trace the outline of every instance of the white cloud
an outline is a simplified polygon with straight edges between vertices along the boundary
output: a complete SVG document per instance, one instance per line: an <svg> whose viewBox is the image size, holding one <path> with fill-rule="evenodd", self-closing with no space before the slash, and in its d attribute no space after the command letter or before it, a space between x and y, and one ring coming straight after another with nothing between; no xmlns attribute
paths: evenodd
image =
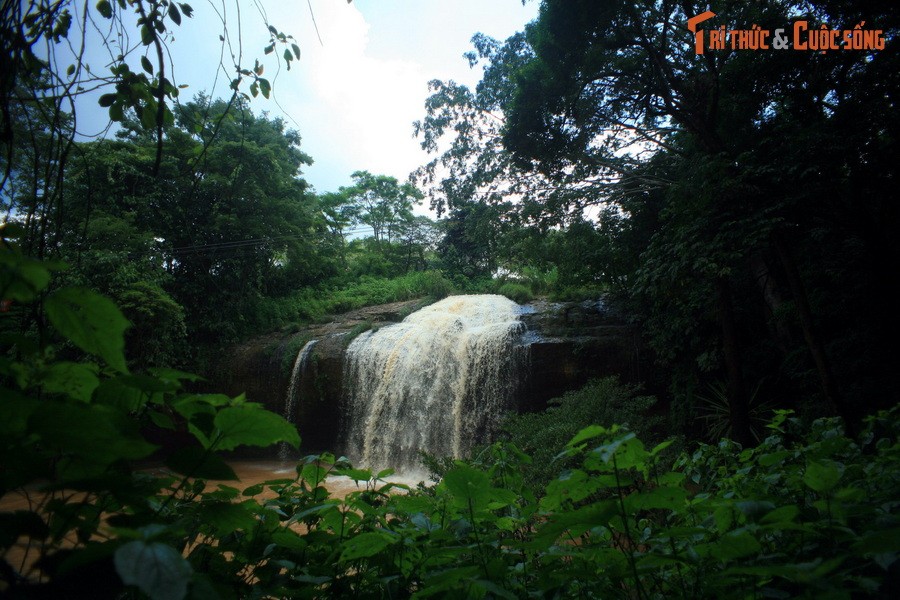
<svg viewBox="0 0 900 600"><path fill-rule="evenodd" d="M412 136L412 121L422 109L426 77L417 63L411 60L381 59L367 53L370 26L355 5L332 1L313 3L317 25L324 45L319 45L314 32L306 36L297 80L293 74L282 74L279 79L279 99L283 107L299 124L306 151L312 155L317 164L307 170L310 178L324 191L334 188L337 180L348 184L352 170L363 170L392 175L402 180L421 162L421 151Z"/></svg>
<svg viewBox="0 0 900 600"><path fill-rule="evenodd" d="M521 28L536 10L534 2L523 8L518 0L457 0L451 9L445 3L398 0L356 0L349 4L343 0L309 0L323 44L319 43L307 2L266 2L269 21L279 29L294 36L302 54L288 73L274 61L285 48L264 57L262 50L268 43L268 35L252 0L240 0L244 64L251 68L256 57L265 58L265 77L272 79L277 103L259 98L252 103L254 112L267 111L274 116L285 112L290 126L301 131L303 149L316 163L304 170L304 176L320 191L331 191L350 183L350 173L360 169L405 179L409 173L429 159L413 136L412 122L423 117L428 81L435 78L475 83L479 74L468 69L461 54L469 49L468 39L479 30L502 38ZM195 18L185 22L172 48L179 81L189 83L188 95L204 89L215 97L227 95L231 67L219 79L215 91L211 89L220 49L217 39L221 26L210 6L199 5ZM218 9L227 8L230 35L236 32L236 13L230 0L225 0Z"/></svg>

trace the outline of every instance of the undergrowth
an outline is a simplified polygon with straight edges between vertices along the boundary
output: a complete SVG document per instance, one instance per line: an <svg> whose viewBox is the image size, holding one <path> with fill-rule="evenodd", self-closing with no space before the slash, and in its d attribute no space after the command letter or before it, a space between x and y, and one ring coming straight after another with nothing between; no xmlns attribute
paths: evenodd
<svg viewBox="0 0 900 600"><path fill-rule="evenodd" d="M473 459L438 465L445 473L437 485L414 490L384 481L392 472L371 473L330 454L307 456L289 475L243 489L219 453L241 446L300 445L294 426L243 397L187 393L182 387L195 377L169 368L130 374L123 355L126 321L110 300L82 288L50 289L51 268L5 244L0 252L0 295L11 317L29 306L43 311L48 325L41 335L6 335L0 360L0 593L9 598L54 597L120 598L143 595L152 599L280 597L303 598L661 598L889 598L896 589L900 540L900 408L868 417L859 436L848 437L838 419L820 419L808 427L786 411L777 412L758 448L743 448L727 440L700 447L673 462L662 459L671 442L646 447L636 433L618 425L591 425L559 438L554 457L536 455L557 473L539 486L522 476L534 459L509 442L497 442ZM156 470L137 468L158 449L142 433L150 427L176 432L186 442ZM337 473L356 481L359 488L342 499L332 497L323 483ZM61 348L76 348L83 354L60 359ZM7 500L24 498L16 509Z"/></svg>

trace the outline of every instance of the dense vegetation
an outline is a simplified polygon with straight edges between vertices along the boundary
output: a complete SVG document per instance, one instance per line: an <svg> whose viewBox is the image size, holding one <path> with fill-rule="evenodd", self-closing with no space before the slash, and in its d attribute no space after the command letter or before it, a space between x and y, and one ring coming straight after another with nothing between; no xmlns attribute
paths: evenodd
<svg viewBox="0 0 900 600"><path fill-rule="evenodd" d="M892 293L898 282L896 179L899 10L880 2L714 2L710 25L784 27L798 19L848 30L861 21L884 32L884 49L801 52L721 51L698 56L684 23L708 5L659 1L542 0L539 19L503 43L477 34L469 61L485 69L476 89L436 80L417 134L437 157L409 182L360 170L349 187L318 194L301 177L311 159L283 120L250 110L251 97L272 93L262 63L230 65L232 97L179 100L164 49L192 7L171 1L99 2L80 24L66 0L2 5L0 246L0 499L23 498L21 506L0 513L0 593L16 597L331 597L889 597L897 584L898 520L898 317ZM508 418L503 440L462 461L434 461L442 482L400 495L385 479L328 454L306 458L292 476L249 489L204 483L236 478L219 453L243 446L300 445L295 427L247 399L203 392L198 372L229 343L365 305L454 291L495 291L522 302L538 295L577 300L604 292L628 308L667 374L669 393L655 402L633 387L602 379L558 400L545 412ZM139 32L140 59L109 35L100 41L113 55L108 74L92 74L70 36L100 24ZM109 140L76 140L75 99L96 86L116 128ZM331 498L322 483L330 472L348 475L363 487L344 499ZM289 67L300 48L272 25L269 53ZM139 468L162 443L168 447L163 469ZM412 208L427 196L441 220L415 216ZM346 240L348 227L363 228L372 235ZM72 67L55 49L73 48Z"/></svg>

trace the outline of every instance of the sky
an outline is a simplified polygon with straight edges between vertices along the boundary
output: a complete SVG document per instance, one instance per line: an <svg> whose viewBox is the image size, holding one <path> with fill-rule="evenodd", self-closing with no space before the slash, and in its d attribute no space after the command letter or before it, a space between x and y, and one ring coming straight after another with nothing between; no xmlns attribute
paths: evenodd
<svg viewBox="0 0 900 600"><path fill-rule="evenodd" d="M531 0L523 6L521 0L353 0L293 0L289 2L272 0L193 0L194 16L173 29L175 38L169 45L176 84L187 84L182 99L203 90L215 97L228 97L228 81L233 73L227 51L224 60L230 71L216 70L223 46L219 39L224 18L234 48L239 30L244 64L251 69L257 56L265 66L264 76L273 81L273 101L258 97L250 104L254 112L268 111L271 116L283 116L289 127L299 131L302 138L301 148L315 160L302 175L319 192L333 191L351 183L351 173L359 169L392 176L403 182L414 169L430 160L413 135L413 122L424 117L428 80L449 79L475 86L480 76L480 67L471 70L462 54L472 49L470 39L477 31L504 40L537 16L538 2ZM293 35L302 53L289 72L273 58L282 54L283 46L267 57L262 50L270 41L261 13L279 30ZM94 106L93 110L95 130L105 126L105 111ZM95 54L96 63L103 57Z"/></svg>

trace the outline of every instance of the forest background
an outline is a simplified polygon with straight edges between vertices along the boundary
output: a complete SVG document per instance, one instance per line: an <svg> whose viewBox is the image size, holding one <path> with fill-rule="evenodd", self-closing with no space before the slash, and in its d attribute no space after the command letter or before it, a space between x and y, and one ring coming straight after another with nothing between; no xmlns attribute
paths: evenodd
<svg viewBox="0 0 900 600"><path fill-rule="evenodd" d="M880 2L713 2L722 22L754 24L773 30L798 19L850 31L864 21L882 32L885 47L866 50L696 52L685 22L706 8L662 1L597 3L545 0L527 30L501 42L476 34L468 60L484 73L476 88L436 80L415 134L436 157L405 182L360 170L351 185L333 192L313 194L299 174L310 159L286 122L251 109L251 98L272 94L261 64L236 65L229 98L183 97L166 74L165 43L193 10L178 2L100 2L90 12L119 27L124 13L135 14L139 43L99 75L41 54L36 45L65 43L75 23L67 1L3 4L2 130L3 281L4 386L9 386L10 445L27 438L49 462L17 468L4 487L60 466L52 443L65 417L89 414L77 403L51 418L33 400L48 394L57 404L102 400L121 386L165 397L190 378L164 366L204 373L229 344L362 305L451 292L500 291L521 302L535 295L578 300L607 294L626 307L668 375L669 432L703 440L725 434L747 448L761 440L767 418L789 408L807 425L818 416L841 416L851 432L863 431L865 418L897 403L897 244L896 166L898 125L897 10ZM249 408L203 396L204 410L147 411L146 402L112 402L117 411L164 423L176 413L190 421L204 450L195 456L202 467L211 452L241 444L300 440L273 420L271 436L229 434L228 424ZM113 139L77 142L71 100L84 86L106 86L99 102L118 126ZM145 456L146 447L124 442L105 457L95 443L79 458L105 465ZM487 499L452 481L462 478L481 490L482 476L457 470L446 487L468 501L470 526ZM270 45L261 51L288 65L301 57L296 41L272 24ZM800 478L814 492L827 493L834 487L831 457ZM352 223L371 227L372 237L349 240L342 233ZM426 199L441 219L414 217L412 205ZM721 415L716 431L696 417L711 407ZM632 555L629 563L637 596L645 595ZM366 559L391 545L379 537ZM84 364L85 352L105 362ZM209 408L210 421L191 421ZM484 579L497 575L483 562ZM121 379L130 372L149 379Z"/></svg>

